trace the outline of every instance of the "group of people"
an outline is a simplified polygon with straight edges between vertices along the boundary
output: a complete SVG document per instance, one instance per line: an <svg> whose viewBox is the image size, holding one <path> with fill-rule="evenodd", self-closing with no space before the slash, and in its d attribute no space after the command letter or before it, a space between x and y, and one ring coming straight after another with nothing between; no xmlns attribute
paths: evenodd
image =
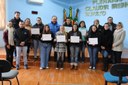
<svg viewBox="0 0 128 85"><path fill-rule="evenodd" d="M85 60L85 48L88 48L88 50L90 58L90 64L89 69L91 69L95 70L96 68L96 63L98 59L98 52L102 52L101 53L103 57L103 70L106 71L108 70L108 66L109 62L108 59L110 55L112 63L121 63L121 56L123 48L123 42L125 38L125 30L123 29L123 25L121 22L117 23L118 24L113 23L113 19L114 18L110 17L107 18L108 22L103 25L105 26L101 26L99 21L98 19L94 20L94 24L90 26L89 30L86 29L86 26L85 21L80 21L79 25L78 23L72 24L70 18L67 18L63 25L58 24L56 16L52 16L52 21L48 24L44 25L41 19L41 17L37 17L36 21L37 21L35 25L32 26L31 21L28 17L23 21L20 17L20 13L21 12L17 11L14 14L14 18L10 20L8 24L7 23L7 28L5 29L3 34L3 38L5 42L6 55L6 59L10 62L13 68L15 67L13 64L13 54L15 50L16 58L16 69L19 70L20 66L20 61L21 53L22 53L24 60L24 68L28 70L28 63L27 63L29 55L30 48L32 43L33 43L34 57L34 59L37 59L37 51L39 47L40 49L40 69L50 68L49 67L48 63L51 52L51 48L53 47L55 52L54 53L54 58L56 61L56 69L58 69L63 70L64 66L65 54L67 51L67 56L69 63L70 61L71 69L77 70L78 68L78 63L80 62L84 62ZM60 42L58 42L57 37L60 36L64 36L65 40L66 41ZM36 29L38 28L39 30L39 34L32 34L31 29ZM42 39L44 35L48 35L47 34L51 36L51 40L46 40ZM72 29L68 32L66 32L66 27L70 27ZM77 42L73 42L72 39L74 37L78 37L74 39L78 39ZM92 43L91 39L95 40L96 41Z"/></svg>

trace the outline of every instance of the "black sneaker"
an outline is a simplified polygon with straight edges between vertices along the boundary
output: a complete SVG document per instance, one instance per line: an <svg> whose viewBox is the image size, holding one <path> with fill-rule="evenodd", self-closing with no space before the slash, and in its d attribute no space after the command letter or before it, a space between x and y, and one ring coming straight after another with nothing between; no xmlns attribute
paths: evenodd
<svg viewBox="0 0 128 85"><path fill-rule="evenodd" d="M19 70L19 65L16 65L16 69Z"/></svg>
<svg viewBox="0 0 128 85"><path fill-rule="evenodd" d="M24 69L28 69L28 65L24 65Z"/></svg>

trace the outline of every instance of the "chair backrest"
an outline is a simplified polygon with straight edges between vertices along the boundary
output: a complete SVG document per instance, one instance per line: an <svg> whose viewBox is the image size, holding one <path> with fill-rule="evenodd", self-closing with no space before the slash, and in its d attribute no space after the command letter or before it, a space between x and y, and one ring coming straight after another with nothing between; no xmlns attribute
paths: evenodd
<svg viewBox="0 0 128 85"><path fill-rule="evenodd" d="M7 72L11 70L11 64L6 60L0 60L0 73L2 73Z"/></svg>
<svg viewBox="0 0 128 85"><path fill-rule="evenodd" d="M123 64L119 63L121 64L115 64L111 67L110 72L112 75L120 77L124 76L128 76L128 64Z"/></svg>

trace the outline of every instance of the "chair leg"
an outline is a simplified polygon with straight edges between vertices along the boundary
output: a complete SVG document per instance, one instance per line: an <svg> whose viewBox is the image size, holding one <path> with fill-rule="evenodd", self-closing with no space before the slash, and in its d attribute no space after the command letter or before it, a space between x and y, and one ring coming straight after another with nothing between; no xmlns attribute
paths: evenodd
<svg viewBox="0 0 128 85"><path fill-rule="evenodd" d="M7 80L11 83L9 84L12 85L11 80Z"/></svg>
<svg viewBox="0 0 128 85"><path fill-rule="evenodd" d="M1 82L2 84L3 85L3 79Z"/></svg>
<svg viewBox="0 0 128 85"><path fill-rule="evenodd" d="M105 85L107 85L107 81L105 79Z"/></svg>
<svg viewBox="0 0 128 85"><path fill-rule="evenodd" d="M20 85L19 82L17 75L16 78L18 85Z"/></svg>
<svg viewBox="0 0 128 85"><path fill-rule="evenodd" d="M121 83L117 83L117 85L121 85Z"/></svg>

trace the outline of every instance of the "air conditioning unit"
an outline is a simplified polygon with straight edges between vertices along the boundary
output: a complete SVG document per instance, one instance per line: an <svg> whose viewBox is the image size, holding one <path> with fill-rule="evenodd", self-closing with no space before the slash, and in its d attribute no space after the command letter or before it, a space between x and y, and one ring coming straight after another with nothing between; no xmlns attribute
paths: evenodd
<svg viewBox="0 0 128 85"><path fill-rule="evenodd" d="M44 2L44 0L28 0L28 2L38 4L43 4Z"/></svg>

